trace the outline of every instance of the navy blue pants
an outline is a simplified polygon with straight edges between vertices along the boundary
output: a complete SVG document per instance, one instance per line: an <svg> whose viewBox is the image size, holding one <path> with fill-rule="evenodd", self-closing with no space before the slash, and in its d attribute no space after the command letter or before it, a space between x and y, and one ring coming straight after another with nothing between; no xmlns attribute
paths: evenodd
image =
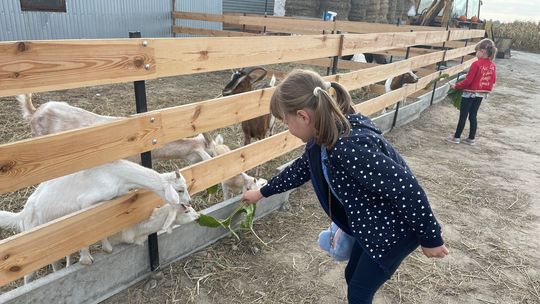
<svg viewBox="0 0 540 304"><path fill-rule="evenodd" d="M470 124L469 139L475 139L475 136L477 128L477 114L483 97L477 97L473 98L462 98L460 105L460 115L458 123L454 137L459 139L461 135L465 126L466 121L468 116Z"/></svg>
<svg viewBox="0 0 540 304"><path fill-rule="evenodd" d="M348 287L348 291L347 295L349 304L371 304L376 291L386 282L397 269L403 260L418 247L418 242L410 242L397 250L397 252L393 252L390 264L386 271L367 255L356 241L352 248L351 256L345 270L345 277Z"/></svg>

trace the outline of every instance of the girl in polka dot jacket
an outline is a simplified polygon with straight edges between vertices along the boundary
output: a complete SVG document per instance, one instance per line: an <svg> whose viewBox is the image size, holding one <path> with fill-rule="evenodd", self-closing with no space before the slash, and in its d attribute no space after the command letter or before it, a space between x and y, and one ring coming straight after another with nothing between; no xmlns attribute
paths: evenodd
<svg viewBox="0 0 540 304"><path fill-rule="evenodd" d="M273 115L287 124L291 133L306 142L306 147L303 155L261 189L248 191L244 195L244 200L253 203L260 199L298 187L310 180L322 207L336 225L356 240L345 271L345 278L348 285L348 303L371 303L375 292L395 272L402 260L420 245L424 254L429 257L443 257L448 254L441 235L441 229L430 207L425 193L403 159L385 138L369 118L355 114L351 98L347 90L338 83L325 82L317 73L304 70L295 70L276 88L271 100L270 109ZM336 100L327 92L331 87L335 90Z"/></svg>

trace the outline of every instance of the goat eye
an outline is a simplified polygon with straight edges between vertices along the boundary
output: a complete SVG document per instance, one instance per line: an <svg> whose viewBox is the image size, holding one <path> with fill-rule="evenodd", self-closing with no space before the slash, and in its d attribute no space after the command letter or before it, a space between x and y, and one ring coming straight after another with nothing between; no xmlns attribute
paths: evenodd
<svg viewBox="0 0 540 304"><path fill-rule="evenodd" d="M183 193L184 191L184 189L179 189L178 191L179 193Z"/></svg>

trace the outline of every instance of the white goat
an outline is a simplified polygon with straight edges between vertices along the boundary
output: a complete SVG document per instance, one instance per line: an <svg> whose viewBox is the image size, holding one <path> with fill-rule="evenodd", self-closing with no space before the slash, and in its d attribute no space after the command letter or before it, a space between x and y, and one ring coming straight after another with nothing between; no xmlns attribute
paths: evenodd
<svg viewBox="0 0 540 304"><path fill-rule="evenodd" d="M185 180L179 172L172 172L160 174L155 171L126 160L118 160L116 161L61 177L41 183L28 199L22 211L18 213L0 211L0 227L10 227L22 232L103 201L109 200L127 193L131 190L137 188L144 188L152 190L166 202L173 205L182 212L191 212L188 206L190 199ZM82 248L80 264L91 264L93 260L87 248ZM174 221L175 217L170 216L162 227L169 226ZM107 240L103 240L105 250L113 250ZM25 284L33 279L33 272L25 276Z"/></svg>
<svg viewBox="0 0 540 304"><path fill-rule="evenodd" d="M232 197L240 192L243 193L248 190L258 189L266 184L267 180L260 178L259 179L251 176L245 173L242 173L238 175L226 180L221 183L223 191L224 201ZM223 143L223 137L218 134L215 139L214 151L213 152L214 156L221 155L231 151L229 147Z"/></svg>
<svg viewBox="0 0 540 304"><path fill-rule="evenodd" d="M118 120L123 117L105 116L96 114L80 108L69 105L64 102L50 101L41 105L36 109L32 102L32 94L16 95L21 108L23 118L29 122L33 133L37 136L51 134L59 132ZM155 160L186 159L193 163L198 161L210 159L211 157L206 150L210 148L212 138L206 134L200 135L196 137L177 140L166 144L162 147L152 150L152 158ZM140 154L126 158L129 160L140 163Z"/></svg>

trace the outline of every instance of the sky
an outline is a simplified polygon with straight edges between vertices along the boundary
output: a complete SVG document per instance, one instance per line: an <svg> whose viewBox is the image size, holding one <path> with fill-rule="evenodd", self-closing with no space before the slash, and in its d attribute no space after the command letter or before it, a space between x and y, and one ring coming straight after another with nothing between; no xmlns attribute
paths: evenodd
<svg viewBox="0 0 540 304"><path fill-rule="evenodd" d="M490 19L494 20L498 20L502 22L512 22L516 20L525 21L533 21L537 22L540 21L540 0L482 0L483 4L480 11L480 18L488 20Z"/></svg>

